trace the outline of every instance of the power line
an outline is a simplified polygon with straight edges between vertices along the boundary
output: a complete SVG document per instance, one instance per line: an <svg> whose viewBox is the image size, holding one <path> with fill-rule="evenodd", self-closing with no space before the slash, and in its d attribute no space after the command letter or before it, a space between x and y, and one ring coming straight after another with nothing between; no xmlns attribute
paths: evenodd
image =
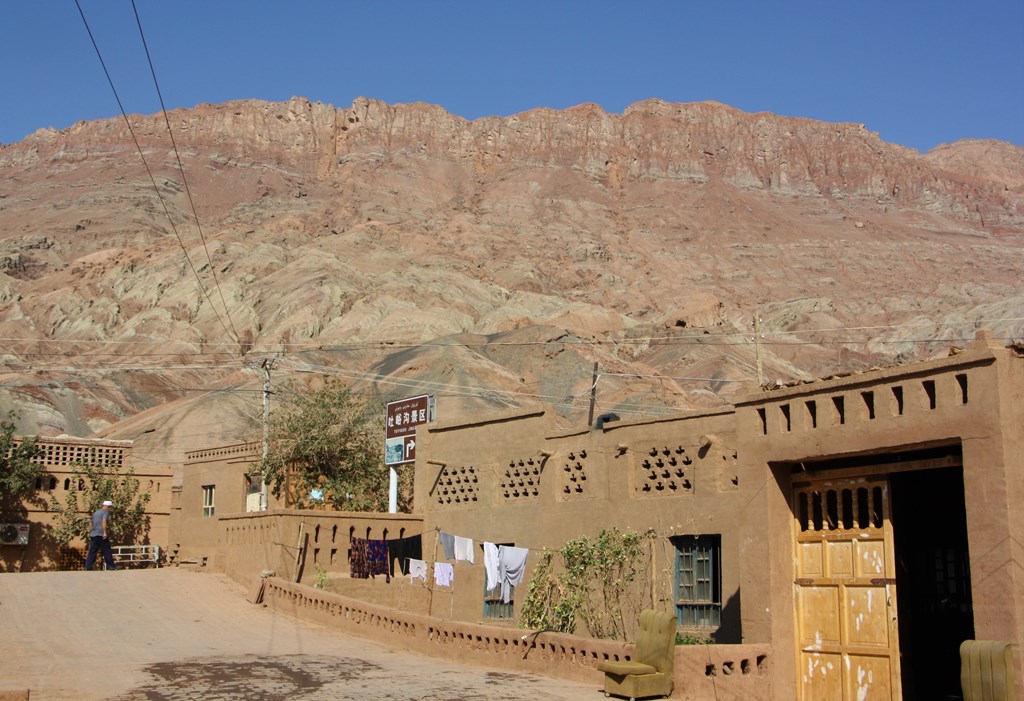
<svg viewBox="0 0 1024 701"><path fill-rule="evenodd" d="M166 202L161 193L138 140L102 55L82 9L79 0L74 0L78 9L82 20L103 70L133 141L172 230L180 245L190 268L198 283L204 297L209 301L212 310L223 328L230 338L231 333L216 308L191 259L170 213Z"/></svg>
<svg viewBox="0 0 1024 701"><path fill-rule="evenodd" d="M708 346L722 345L737 346L753 344L751 332L739 330L711 335L701 333L596 339L560 338L541 341L432 341L420 342L385 340L331 344L320 341L297 343L276 343L271 346L253 346L249 354L275 354L291 349L336 352L371 350L403 350L419 348L458 347L476 348L483 347L524 347L545 346L554 343L570 346L588 346L642 344L658 342L669 344L697 341L695 345ZM869 343L886 344L918 344L922 345L972 341L974 336L959 337L888 339L873 338L806 341L796 341L783 339L762 341L767 345L852 345ZM176 341L158 341L0 337L0 342L47 344L87 344L157 346L164 347ZM842 332L847 331L890 330L950 325L931 321L912 324L836 327L821 329L799 329L773 332L777 336ZM236 356L232 351L204 351L190 353L186 351L148 355ZM1024 322L1023 318L982 319L964 322L963 325L974 327L991 323ZM203 342L212 348L234 347L226 343ZM998 340L1013 340L1013 335L997 336ZM43 355L43 353L26 351L20 355ZM182 344L195 345L195 341L177 341ZM715 339L733 339L725 342Z"/></svg>
<svg viewBox="0 0 1024 701"><path fill-rule="evenodd" d="M479 348L500 347L532 347L556 344L571 346L629 345L662 342L667 344L682 343L699 346L740 346L753 344L751 332L737 331L713 335L650 336L625 338L591 339L554 339L542 341L462 341L457 343L432 341L423 342L383 340L340 344L329 344L322 341L305 343L288 343L274 344L273 349L254 345L251 353L280 352L284 349L312 350L326 352L340 352L370 350L391 350L395 351L422 348L455 347ZM956 337L936 338L915 338L887 340L874 338L806 341L768 340L762 341L765 345L853 345L870 343L903 344L907 343L922 344L974 341L973 335ZM775 332L776 336L844 331L838 329L790 331ZM1014 336L1004 335L995 335L998 340L1011 340ZM728 342L715 339L737 338ZM897 329L901 326L892 326L883 328ZM973 327L976 322L965 322ZM856 330L861 327L851 327Z"/></svg>
<svg viewBox="0 0 1024 701"><path fill-rule="evenodd" d="M557 407L570 407L587 393L583 392L576 395L555 395L504 390L487 387L456 384L414 379L403 380L380 374L339 368L305 362L292 358L285 358L283 362L297 372L313 372L341 377L353 381L371 382L375 385L389 385L408 388L418 391L428 391L452 397L468 397L494 401L537 401ZM712 377L679 377L633 373L617 373L607 372L602 374L611 377L696 382L707 382L713 384L729 382L733 383L746 381ZM110 371L197 370L244 370L252 367L232 368L226 365L206 365L111 367L105 368ZM613 409L617 412L646 414L652 411L662 412L674 410L671 406L663 404L639 404L627 402L613 403ZM253 393L261 391L228 388L214 391L220 393L244 392ZM210 392L210 388L177 387L178 391L197 391ZM68 368L65 372L78 372L81 368ZM950 342L930 339L926 343ZM452 346L451 342L437 345ZM668 336L666 340L680 340ZM60 370L51 368L52 373Z"/></svg>
<svg viewBox="0 0 1024 701"><path fill-rule="evenodd" d="M458 385L424 380L396 380L388 376L357 371L348 371L330 367L307 364L302 369L292 364L292 370L316 372L356 381L363 381L405 387L419 391L429 391L447 396L458 396L487 399L489 394L491 397L500 396L517 399L531 399L560 406L568 406L578 400L590 395L590 387L577 394L561 394L557 396L546 394L530 393L496 389L491 387ZM714 378L701 378L707 381L714 381Z"/></svg>
<svg viewBox="0 0 1024 701"><path fill-rule="evenodd" d="M463 385L415 379L401 380L385 375L304 362L285 358L285 364L294 370L302 372L315 372L339 376L355 381L363 381L411 388L421 390L448 391L468 396L478 396L488 393L553 401L565 398L548 395L506 391L483 387L467 387ZM93 368L112 372L121 371L139 371L238 370L251 369L244 367L232 367L228 364L212 364L155 365L122 365ZM623 373L605 372L601 375L614 377L692 382L725 383L737 383L747 381L715 377L651 375L627 372ZM22 364L25 371L68 372L81 372L81 367L53 367L39 368L30 364ZM948 339L943 341L931 339L925 343L949 343ZM13 370L17 369L17 363L6 363L7 367ZM966 341L972 339L956 339Z"/></svg>
<svg viewBox="0 0 1024 701"><path fill-rule="evenodd" d="M209 387L185 387L173 385L170 391L179 392L196 392L212 394L257 394L263 390L257 389L229 388L213 389ZM61 389L50 383L0 383L0 388L7 389ZM114 385L106 385L101 383L81 382L68 382L64 388L83 388L101 390L120 390L124 388Z"/></svg>
<svg viewBox="0 0 1024 701"><path fill-rule="evenodd" d="M703 381L727 383L739 383L746 382L749 380L733 380L721 378L697 377L674 376L658 375L650 375L635 373L624 373L602 372L599 375L606 376L610 376L627 378L646 379L672 380L689 381Z"/></svg>
<svg viewBox="0 0 1024 701"><path fill-rule="evenodd" d="M239 370L246 369L242 366L234 367L227 365L215 365L211 364L199 365L153 365L87 366L36 366L30 363L22 363L8 362L0 364L0 367L5 367L13 371L32 372L71 373L80 373L84 370L116 372L123 371L174 371L197 370Z"/></svg>
<svg viewBox="0 0 1024 701"><path fill-rule="evenodd" d="M520 347L546 346L555 343L570 346L588 347L607 344L624 345L628 343L644 344L659 341L664 345L688 345L700 347L712 347L721 346L736 347L751 346L755 342L745 334L735 333L728 336L742 337L738 340L726 342L708 340L692 343L690 337L647 337L642 339L616 340L564 340L545 342L511 342L500 345ZM808 346L895 345L939 345L953 343L968 343L974 340L972 335L929 338L884 339L838 339L828 340L762 339L760 345L783 347ZM362 345L350 344L346 347L319 347L325 352L352 352L373 350L394 351L422 348L453 347L474 348L493 345L488 343L455 345L448 343L411 343L404 345L388 342ZM222 357L226 360L237 359L237 353L225 351L206 351L194 352L181 351L158 353L130 353L131 359L170 357L214 358ZM26 358L68 357L67 352L21 351L8 350L8 354ZM104 353L84 353L78 356L80 360L109 357L113 358L126 357L128 353L111 351ZM248 351L248 355L267 355L279 352L255 346ZM994 335L995 340L1011 341L1018 337L1010 335ZM37 343L79 343L71 340L65 341L40 339ZM153 345L165 345L154 341Z"/></svg>
<svg viewBox="0 0 1024 701"><path fill-rule="evenodd" d="M164 347L176 343L190 345L208 345L214 347L233 347L233 344L205 341L172 340L160 341L108 339L47 338L0 337L0 341L7 342L44 343L92 344L117 345L139 345L143 346L152 345Z"/></svg>
<svg viewBox="0 0 1024 701"><path fill-rule="evenodd" d="M158 96L165 124L180 171L185 192L191 207L199 235L210 266L211 272L233 335L236 341L240 340L230 316L229 310L220 285L201 225L198 213L188 183L173 133L152 60L145 37L136 5L135 0L131 0L141 41L146 55L154 85Z"/></svg>
<svg viewBox="0 0 1024 701"><path fill-rule="evenodd" d="M81 360L86 360L108 358L122 358L136 360L148 358L158 358L179 357L186 354L179 352L155 353L137 353L127 354L123 352L86 352L77 357ZM32 358L37 357L55 357L68 358L68 352L35 352L28 351L16 353L20 357ZM207 357L211 358L222 357L228 361L237 357L234 353L223 352L221 353L202 353L190 354L196 357Z"/></svg>

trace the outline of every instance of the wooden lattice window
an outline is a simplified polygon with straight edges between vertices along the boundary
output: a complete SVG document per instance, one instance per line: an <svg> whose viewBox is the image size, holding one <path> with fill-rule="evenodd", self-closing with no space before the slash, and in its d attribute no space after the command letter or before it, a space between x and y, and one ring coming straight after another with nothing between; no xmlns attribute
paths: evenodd
<svg viewBox="0 0 1024 701"><path fill-rule="evenodd" d="M671 539L676 549L675 568L675 594L678 625L685 628L718 628L721 623L721 535L700 535L696 536L678 536Z"/></svg>

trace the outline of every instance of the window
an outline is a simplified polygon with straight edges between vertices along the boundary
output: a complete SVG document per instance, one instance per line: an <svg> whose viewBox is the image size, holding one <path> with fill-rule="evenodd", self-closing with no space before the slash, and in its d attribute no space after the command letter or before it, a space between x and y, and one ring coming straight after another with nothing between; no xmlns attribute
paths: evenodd
<svg viewBox="0 0 1024 701"><path fill-rule="evenodd" d="M256 512L265 510L266 505L262 487L262 481L260 475L245 475L245 498L244 503L246 512Z"/></svg>
<svg viewBox="0 0 1024 701"><path fill-rule="evenodd" d="M698 536L678 536L671 539L676 549L675 582L677 620L680 627L717 628L721 623L721 535L702 535Z"/></svg>
<svg viewBox="0 0 1024 701"><path fill-rule="evenodd" d="M483 614L484 619L514 619L515 586L510 587L509 601L507 603L502 601L501 594L501 586L500 581L494 588L487 590L486 575L484 579ZM512 546L515 544L507 543L498 546Z"/></svg>
<svg viewBox="0 0 1024 701"><path fill-rule="evenodd" d="M246 482L245 487L245 491L246 495L259 494L262 490L262 482L260 476L254 475L246 475L245 478Z"/></svg>
<svg viewBox="0 0 1024 701"><path fill-rule="evenodd" d="M203 517L213 517L215 512L214 495L215 497L215 485L207 485L202 487L203 493Z"/></svg>

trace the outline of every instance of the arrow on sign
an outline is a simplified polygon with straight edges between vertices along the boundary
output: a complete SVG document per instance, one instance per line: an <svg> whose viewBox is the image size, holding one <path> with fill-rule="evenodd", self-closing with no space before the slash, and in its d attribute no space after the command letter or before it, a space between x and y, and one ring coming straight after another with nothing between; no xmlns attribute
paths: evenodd
<svg viewBox="0 0 1024 701"><path fill-rule="evenodd" d="M409 440L405 445L405 457L409 457L414 450L416 445L414 440Z"/></svg>

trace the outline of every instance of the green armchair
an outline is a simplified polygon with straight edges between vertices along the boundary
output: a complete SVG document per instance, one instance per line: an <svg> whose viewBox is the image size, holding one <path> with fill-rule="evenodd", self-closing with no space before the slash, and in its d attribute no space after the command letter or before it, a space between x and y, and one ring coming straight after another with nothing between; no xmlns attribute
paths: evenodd
<svg viewBox="0 0 1024 701"><path fill-rule="evenodd" d="M966 640L960 645L961 668L961 683L964 701L1013 701L1015 697L1015 686L1014 663L1011 644L1006 642L981 640Z"/></svg>
<svg viewBox="0 0 1024 701"><path fill-rule="evenodd" d="M640 614L635 653L631 661L600 661L597 668L605 673L604 692L606 696L614 695L628 698L632 701L638 698L670 695L674 687L673 675L675 650L676 616L669 612L658 612L648 609Z"/></svg>

